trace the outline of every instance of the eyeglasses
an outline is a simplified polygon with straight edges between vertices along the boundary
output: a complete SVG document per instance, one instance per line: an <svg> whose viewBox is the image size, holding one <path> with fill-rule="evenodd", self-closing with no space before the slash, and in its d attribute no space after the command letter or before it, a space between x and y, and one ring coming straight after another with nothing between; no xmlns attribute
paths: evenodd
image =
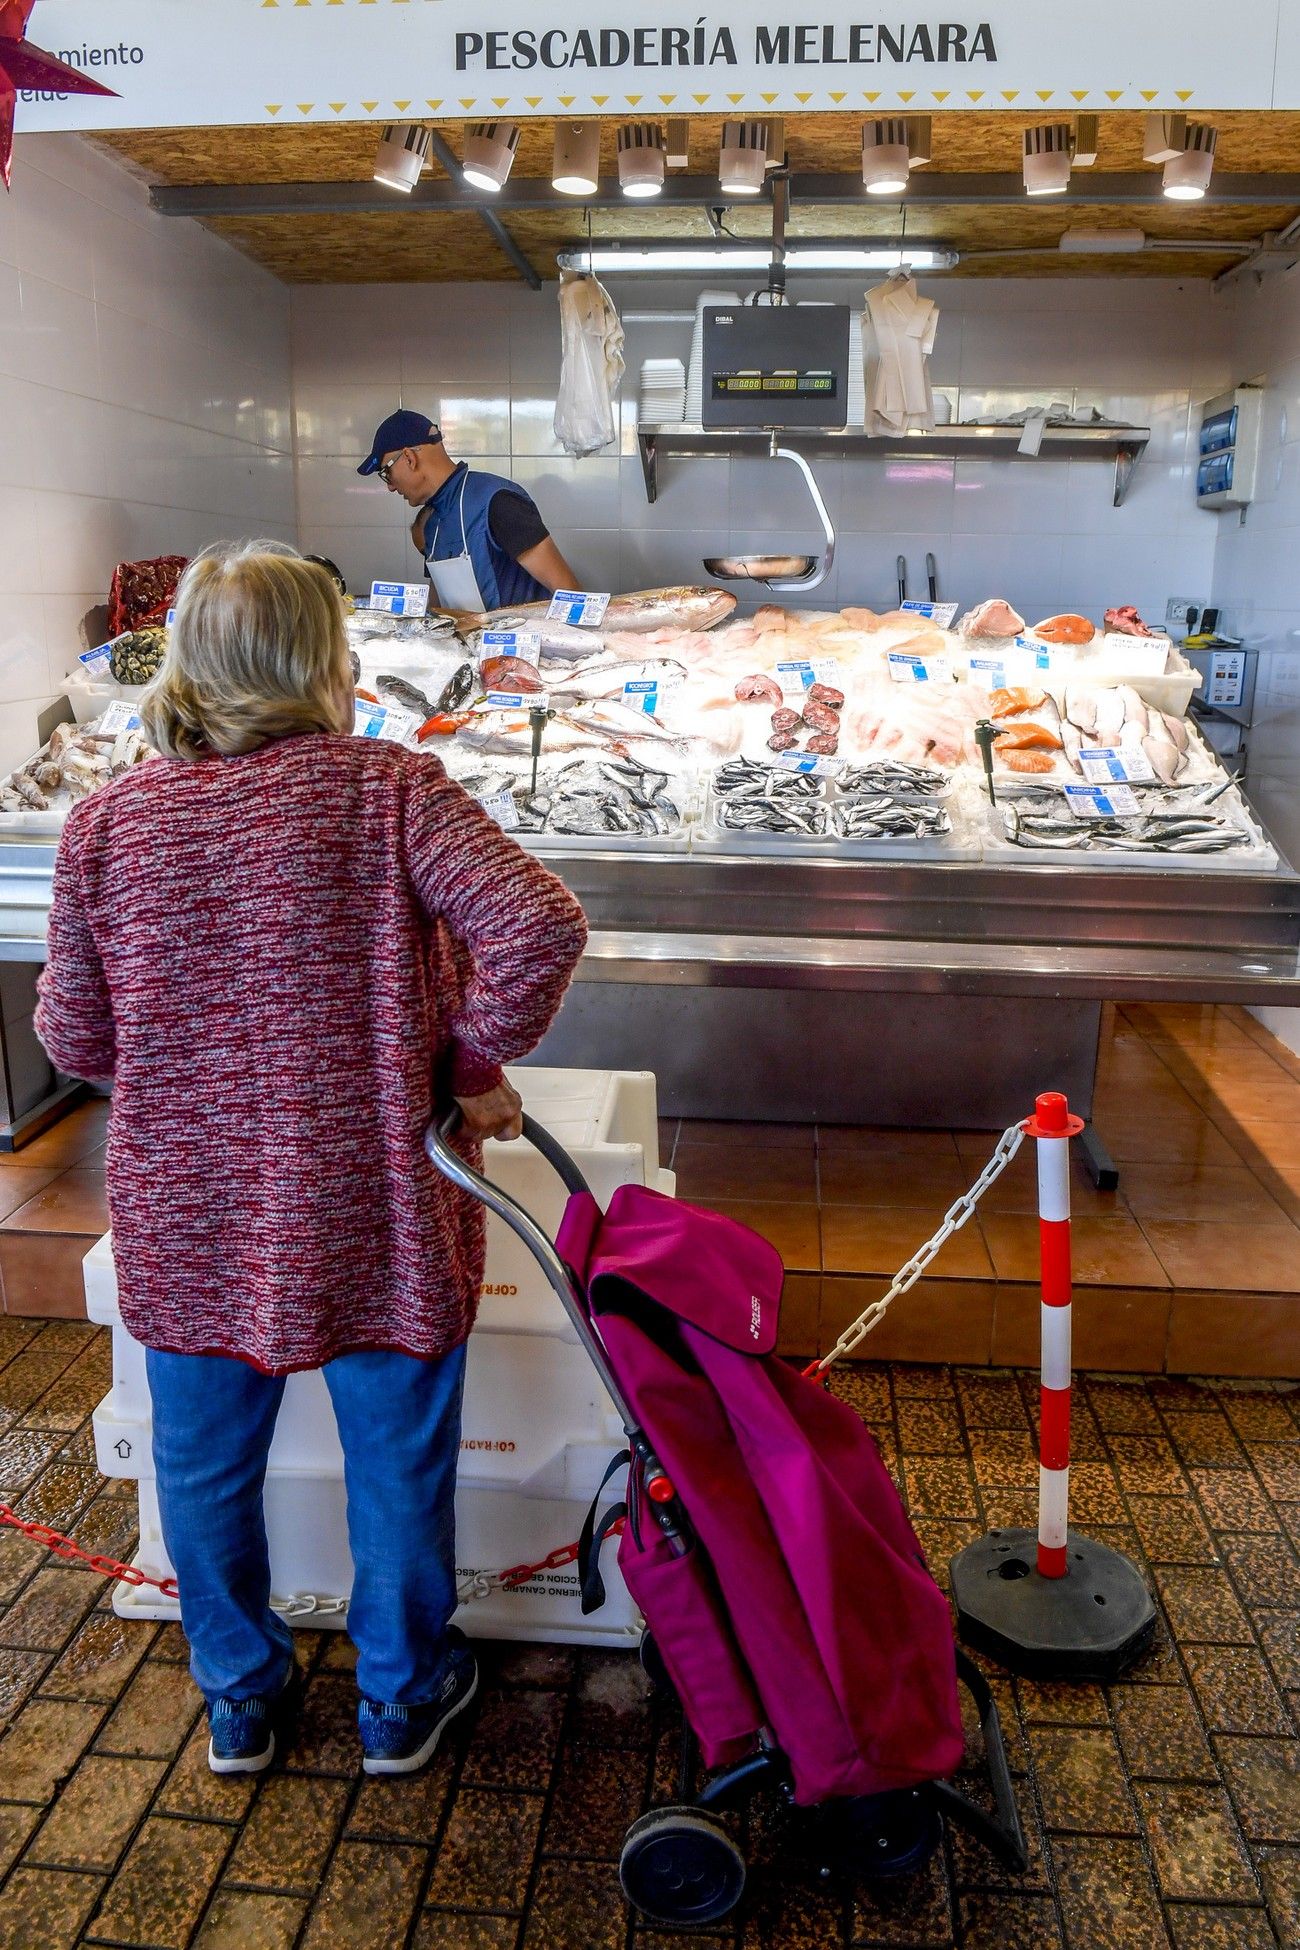
<svg viewBox="0 0 1300 1950"><path fill-rule="evenodd" d="M408 450L403 449L389 460L381 463L377 470L378 476L385 485L390 485L392 471Z"/></svg>

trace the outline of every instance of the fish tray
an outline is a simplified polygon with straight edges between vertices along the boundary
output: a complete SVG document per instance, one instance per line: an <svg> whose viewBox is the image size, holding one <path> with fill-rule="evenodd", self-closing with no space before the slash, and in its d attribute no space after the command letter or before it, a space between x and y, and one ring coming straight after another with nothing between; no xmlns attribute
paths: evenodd
<svg viewBox="0 0 1300 1950"><path fill-rule="evenodd" d="M1279 857L1237 790L1216 803L1220 816L1250 837L1250 846L1219 853L1167 853L1156 850L1130 851L1107 848L1088 850L1016 845L1005 835L1000 807L991 807L982 792L983 858L988 865L1048 865L1088 871L1128 870L1191 873L1266 875L1278 871Z"/></svg>
<svg viewBox="0 0 1300 1950"><path fill-rule="evenodd" d="M605 834L591 836L514 831L510 835L525 849L540 858L567 857L595 852L621 854L634 853L639 855L666 854L684 855L690 851L691 835L686 825L667 835Z"/></svg>
<svg viewBox="0 0 1300 1950"><path fill-rule="evenodd" d="M692 834L692 851L712 857L727 854L782 858L816 857L831 860L980 861L982 851L978 838L960 816L954 817L954 806L946 807L954 829L945 835L923 838L878 836L855 839L841 838L831 829L819 835L742 832L722 826L717 817L715 797L710 787L703 813ZM816 803L833 805L837 796L831 791ZM847 795L845 803L854 804L859 795ZM900 799L901 804L919 804L923 801Z"/></svg>

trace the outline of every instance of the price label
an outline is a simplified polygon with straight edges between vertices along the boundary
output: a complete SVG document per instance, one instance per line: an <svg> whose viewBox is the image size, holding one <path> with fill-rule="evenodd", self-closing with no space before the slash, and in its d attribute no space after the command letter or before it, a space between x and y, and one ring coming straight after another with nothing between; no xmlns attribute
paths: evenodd
<svg viewBox="0 0 1300 1950"><path fill-rule="evenodd" d="M1079 750L1078 762L1085 780L1091 784L1106 785L1110 783L1153 782L1155 778L1154 769L1143 751L1133 747L1109 748L1096 747Z"/></svg>
<svg viewBox="0 0 1300 1950"><path fill-rule="evenodd" d="M430 590L428 582L413 585L398 582L372 581L369 608L398 616L422 616L427 614Z"/></svg>
<svg viewBox="0 0 1300 1950"><path fill-rule="evenodd" d="M109 704L99 720L98 730L105 735L114 735L139 728L141 724L139 712L128 700L118 699Z"/></svg>
<svg viewBox="0 0 1300 1950"><path fill-rule="evenodd" d="M169 607L165 614L165 626L169 628L172 626L176 613L175 607Z"/></svg>
<svg viewBox="0 0 1300 1950"><path fill-rule="evenodd" d="M969 660L969 667L972 677L978 672L982 680L990 689L1007 687L1007 666L1002 658L971 656Z"/></svg>
<svg viewBox="0 0 1300 1950"><path fill-rule="evenodd" d="M541 642L540 633L510 630L506 631L484 631L480 640L482 658L503 656L518 658L536 665L540 658Z"/></svg>
<svg viewBox="0 0 1300 1950"><path fill-rule="evenodd" d="M502 789L497 792L480 798L478 802L489 815L506 831L518 830L519 822L518 811L513 794L509 789Z"/></svg>
<svg viewBox="0 0 1300 1950"><path fill-rule="evenodd" d="M77 660L87 675L96 678L111 675L111 643L105 643L80 654Z"/></svg>
<svg viewBox="0 0 1300 1950"><path fill-rule="evenodd" d="M902 611L922 616L933 622L939 627L945 629L950 627L957 614L958 604L924 600L906 599L899 605Z"/></svg>
<svg viewBox="0 0 1300 1950"><path fill-rule="evenodd" d="M647 715L654 715L658 709L660 684L656 679L631 680L624 686L622 695L624 704L629 708Z"/></svg>
<svg viewBox="0 0 1300 1950"><path fill-rule="evenodd" d="M775 673L784 696L800 696L816 682L838 687L839 665L835 658L810 660L804 659L777 662Z"/></svg>
<svg viewBox="0 0 1300 1950"><path fill-rule="evenodd" d="M610 592L580 592L560 590L553 593L546 619L587 627L596 627L602 622L611 599Z"/></svg>
<svg viewBox="0 0 1300 1950"><path fill-rule="evenodd" d="M1103 652L1110 658L1123 660L1124 669L1136 675L1152 676L1165 674L1172 646L1170 639L1163 637L1142 638L1119 632L1105 632L1102 641Z"/></svg>
<svg viewBox="0 0 1300 1950"><path fill-rule="evenodd" d="M892 681L908 683L949 680L952 676L951 661L945 657L924 658L899 652L887 653L888 673Z"/></svg>
<svg viewBox="0 0 1300 1950"><path fill-rule="evenodd" d="M474 710L480 713L502 710L510 711L539 709L544 710L549 709L549 694L544 691L532 692L513 692L489 691L473 706Z"/></svg>
<svg viewBox="0 0 1300 1950"><path fill-rule="evenodd" d="M806 775L829 778L838 776L843 768L843 762L829 757L795 751L787 751L775 755L774 766L779 769Z"/></svg>
<svg viewBox="0 0 1300 1950"><path fill-rule="evenodd" d="M1090 785L1066 785L1065 790L1066 800L1072 814L1081 820L1119 818L1137 815L1140 811L1138 800L1130 787L1118 784L1108 788Z"/></svg>
<svg viewBox="0 0 1300 1950"><path fill-rule="evenodd" d="M359 699L355 706L354 735L403 743L416 729L421 721L417 714L392 705L371 704Z"/></svg>

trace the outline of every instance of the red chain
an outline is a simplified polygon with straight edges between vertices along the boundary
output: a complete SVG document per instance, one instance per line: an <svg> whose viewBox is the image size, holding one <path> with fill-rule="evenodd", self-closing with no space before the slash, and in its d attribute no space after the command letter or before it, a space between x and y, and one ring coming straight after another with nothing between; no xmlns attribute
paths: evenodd
<svg viewBox="0 0 1300 1950"><path fill-rule="evenodd" d="M177 1598L179 1594L175 1577L158 1580L150 1577L136 1567L112 1558L87 1552L70 1538L47 1525L22 1520L6 1505L0 1503L0 1526L9 1526L62 1558L83 1564L98 1574L135 1587L149 1586L158 1590L166 1597Z"/></svg>
<svg viewBox="0 0 1300 1950"><path fill-rule="evenodd" d="M170 1598L180 1597L175 1577L158 1580L148 1576L136 1567L112 1558L87 1552L70 1538L47 1525L21 1520L8 1505L0 1504L0 1526L9 1526L64 1559L84 1564L98 1574L135 1587L150 1586ZM503 1589L517 1589L545 1571L563 1568L578 1558L580 1546L577 1540L553 1550L541 1562L518 1565L500 1574L499 1582ZM625 1520L619 1519L611 1528L611 1534L621 1534Z"/></svg>

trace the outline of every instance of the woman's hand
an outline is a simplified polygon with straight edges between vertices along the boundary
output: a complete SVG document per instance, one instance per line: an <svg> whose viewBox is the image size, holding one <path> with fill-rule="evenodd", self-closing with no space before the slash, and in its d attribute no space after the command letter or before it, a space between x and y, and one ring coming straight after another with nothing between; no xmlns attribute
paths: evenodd
<svg viewBox="0 0 1300 1950"><path fill-rule="evenodd" d="M466 1135L480 1141L492 1138L512 1141L522 1134L522 1099L504 1079L501 1084L480 1096L458 1097L456 1101L462 1114Z"/></svg>

